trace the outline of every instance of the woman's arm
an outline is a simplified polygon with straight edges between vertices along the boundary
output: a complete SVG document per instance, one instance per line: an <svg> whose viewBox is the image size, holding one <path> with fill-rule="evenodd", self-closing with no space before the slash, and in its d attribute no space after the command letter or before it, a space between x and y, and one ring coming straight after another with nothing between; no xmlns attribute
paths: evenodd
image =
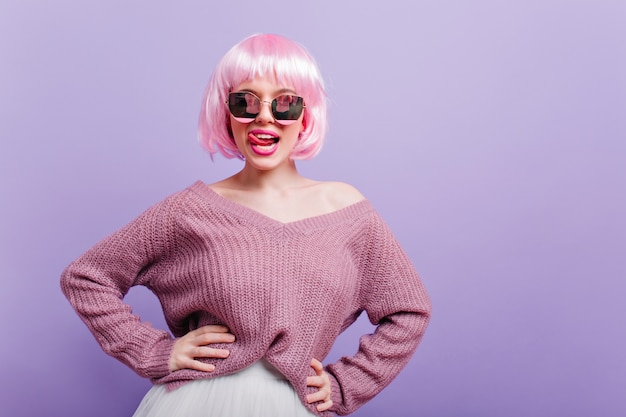
<svg viewBox="0 0 626 417"><path fill-rule="evenodd" d="M423 284L410 260L402 249L389 229L378 215L374 215L370 226L369 235L362 255L360 268L362 280L361 303L371 322L376 325L375 333L361 336L358 352L353 357L344 357L335 363L326 367L331 383L332 410L339 414L349 414L372 398L388 385L407 364L422 338L430 318L431 306L430 300Z"/></svg>
<svg viewBox="0 0 626 417"><path fill-rule="evenodd" d="M66 268L61 277L61 289L80 317L92 332L104 351L126 364L143 377L158 378L170 373L170 356L175 342L168 332L156 329L149 324L142 322L122 300L132 286L146 284L148 273L152 268L158 268L163 260L170 255L174 237L170 204L167 200L152 207L129 224L98 243Z"/></svg>

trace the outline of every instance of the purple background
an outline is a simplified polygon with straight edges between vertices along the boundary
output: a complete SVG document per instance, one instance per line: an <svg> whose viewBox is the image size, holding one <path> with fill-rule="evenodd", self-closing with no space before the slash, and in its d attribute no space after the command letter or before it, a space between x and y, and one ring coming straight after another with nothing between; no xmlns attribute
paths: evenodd
<svg viewBox="0 0 626 417"><path fill-rule="evenodd" d="M318 59L332 98L328 144L317 159L299 164L302 172L315 178L349 181L369 197L396 233L422 275L434 302L434 315L424 341L408 367L381 395L358 411L355 416L626 416L626 193L626 2L591 0L384 2L330 1L236 1L217 5L210 1L56 1L0 0L0 355L0 416L130 416L149 384L102 352L59 291L58 277L65 266L101 238L128 222L150 205L200 178L210 183L238 170L241 162L217 158L214 164L196 143L196 123L202 91L217 60L238 40L254 32L276 32L303 42ZM158 305L146 290L136 289L128 297L147 321L163 325ZM331 358L354 351L357 335L370 327L362 320L338 341Z"/></svg>

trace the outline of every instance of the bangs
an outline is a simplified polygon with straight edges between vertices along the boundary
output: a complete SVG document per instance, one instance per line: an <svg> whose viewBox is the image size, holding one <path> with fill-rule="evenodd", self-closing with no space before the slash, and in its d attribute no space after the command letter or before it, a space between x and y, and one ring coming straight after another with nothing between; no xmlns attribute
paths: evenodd
<svg viewBox="0 0 626 417"><path fill-rule="evenodd" d="M297 94L302 96L307 104L317 104L321 98L315 93L324 88L322 80L311 56L301 47L291 41L287 42L281 38L267 35L249 38L247 42L243 42L237 52L227 54L222 62L221 75L221 91L231 91L242 83L256 78L267 77L279 85L294 89Z"/></svg>

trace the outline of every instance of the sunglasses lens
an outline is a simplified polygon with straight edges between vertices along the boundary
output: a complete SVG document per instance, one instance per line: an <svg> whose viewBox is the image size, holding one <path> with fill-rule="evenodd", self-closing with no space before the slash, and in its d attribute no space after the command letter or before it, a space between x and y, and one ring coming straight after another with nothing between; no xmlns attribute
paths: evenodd
<svg viewBox="0 0 626 417"><path fill-rule="evenodd" d="M250 93L242 92L235 92L229 94L228 106L231 113L234 117L239 118L249 119L253 120L258 114L260 110L260 102L258 98Z"/></svg>
<svg viewBox="0 0 626 417"><path fill-rule="evenodd" d="M272 112L276 120L289 121L294 121L298 119L302 113L303 107L303 98L295 95L281 95L272 101Z"/></svg>
<svg viewBox="0 0 626 417"><path fill-rule="evenodd" d="M228 98L228 108L232 115L239 121L243 123L248 123L253 121L259 114L261 107L261 102L259 98L253 94L248 92L231 92ZM302 113L304 106L304 101L302 97L291 95L282 95L271 101L271 108L272 114L275 120L284 125L292 124L299 118Z"/></svg>

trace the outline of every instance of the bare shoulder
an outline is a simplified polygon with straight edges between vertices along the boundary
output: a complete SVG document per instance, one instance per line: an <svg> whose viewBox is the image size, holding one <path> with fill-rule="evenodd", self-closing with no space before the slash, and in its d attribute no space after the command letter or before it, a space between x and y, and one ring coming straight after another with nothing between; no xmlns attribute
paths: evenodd
<svg viewBox="0 0 626 417"><path fill-rule="evenodd" d="M340 209L357 203L365 199L364 195L356 188L348 183L331 181L333 182L323 182L319 184L323 191L324 197L335 209Z"/></svg>
<svg viewBox="0 0 626 417"><path fill-rule="evenodd" d="M235 185L232 175L231 177L225 178L216 182L211 183L206 185L212 189L216 191L220 191L231 190L235 188L236 188Z"/></svg>

